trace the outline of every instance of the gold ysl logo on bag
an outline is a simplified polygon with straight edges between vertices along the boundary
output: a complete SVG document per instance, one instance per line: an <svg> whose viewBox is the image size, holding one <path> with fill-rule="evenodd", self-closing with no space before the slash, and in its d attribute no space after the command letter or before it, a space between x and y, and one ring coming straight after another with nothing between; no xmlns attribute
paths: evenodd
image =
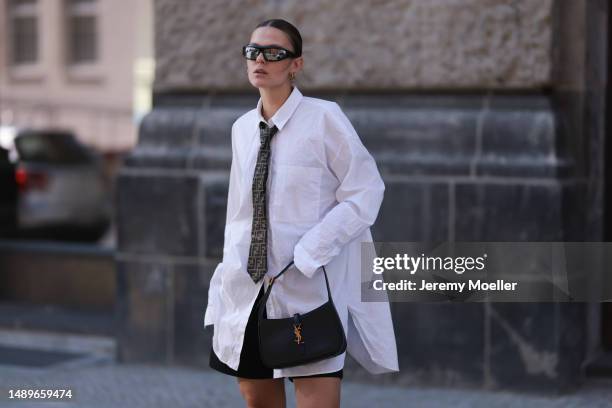
<svg viewBox="0 0 612 408"><path fill-rule="evenodd" d="M299 324L293 324L294 330L295 339L294 340L297 344L301 344L303 343L301 331L301 323Z"/></svg>

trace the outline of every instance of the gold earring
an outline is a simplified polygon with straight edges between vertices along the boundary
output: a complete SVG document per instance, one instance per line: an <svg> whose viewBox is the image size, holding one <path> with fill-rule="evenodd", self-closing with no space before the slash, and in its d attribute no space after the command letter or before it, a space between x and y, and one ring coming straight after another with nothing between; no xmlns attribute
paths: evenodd
<svg viewBox="0 0 612 408"><path fill-rule="evenodd" d="M295 73L291 72L289 74L289 78L290 80L294 80L295 78Z"/></svg>

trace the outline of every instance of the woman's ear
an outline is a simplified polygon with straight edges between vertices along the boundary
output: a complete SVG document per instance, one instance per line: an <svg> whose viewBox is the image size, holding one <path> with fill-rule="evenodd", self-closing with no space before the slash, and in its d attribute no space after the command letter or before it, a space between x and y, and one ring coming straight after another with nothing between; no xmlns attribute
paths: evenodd
<svg viewBox="0 0 612 408"><path fill-rule="evenodd" d="M301 56L293 60L294 68L296 69L296 73L302 70L303 68L303 62L304 64L303 57Z"/></svg>

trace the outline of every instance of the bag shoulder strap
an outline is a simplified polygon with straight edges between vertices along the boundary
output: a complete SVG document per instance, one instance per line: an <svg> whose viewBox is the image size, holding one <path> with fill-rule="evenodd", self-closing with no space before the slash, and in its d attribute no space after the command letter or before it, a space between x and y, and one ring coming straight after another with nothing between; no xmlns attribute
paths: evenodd
<svg viewBox="0 0 612 408"><path fill-rule="evenodd" d="M264 295L260 300L258 304L258 318L259 320L263 319L263 311L271 290L274 283L276 279L286 271L294 263L293 259L289 264L282 269L278 274L271 278L270 283ZM324 266L322 266L324 274L325 280L328 296L328 301L331 301L333 303L327 274Z"/></svg>

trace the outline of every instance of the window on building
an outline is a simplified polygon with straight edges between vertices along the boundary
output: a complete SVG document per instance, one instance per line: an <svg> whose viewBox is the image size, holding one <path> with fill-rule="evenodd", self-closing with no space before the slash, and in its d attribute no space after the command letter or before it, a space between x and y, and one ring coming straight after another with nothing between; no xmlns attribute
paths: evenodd
<svg viewBox="0 0 612 408"><path fill-rule="evenodd" d="M67 0L67 15L68 55L70 64L90 63L95 62L98 58L98 41L97 18L97 2L94 0Z"/></svg>
<svg viewBox="0 0 612 408"><path fill-rule="evenodd" d="M12 64L16 65L25 64L31 64L38 61L39 45L38 30L37 4L36 0L9 0L8 6L10 48L11 54L10 59Z"/></svg>

